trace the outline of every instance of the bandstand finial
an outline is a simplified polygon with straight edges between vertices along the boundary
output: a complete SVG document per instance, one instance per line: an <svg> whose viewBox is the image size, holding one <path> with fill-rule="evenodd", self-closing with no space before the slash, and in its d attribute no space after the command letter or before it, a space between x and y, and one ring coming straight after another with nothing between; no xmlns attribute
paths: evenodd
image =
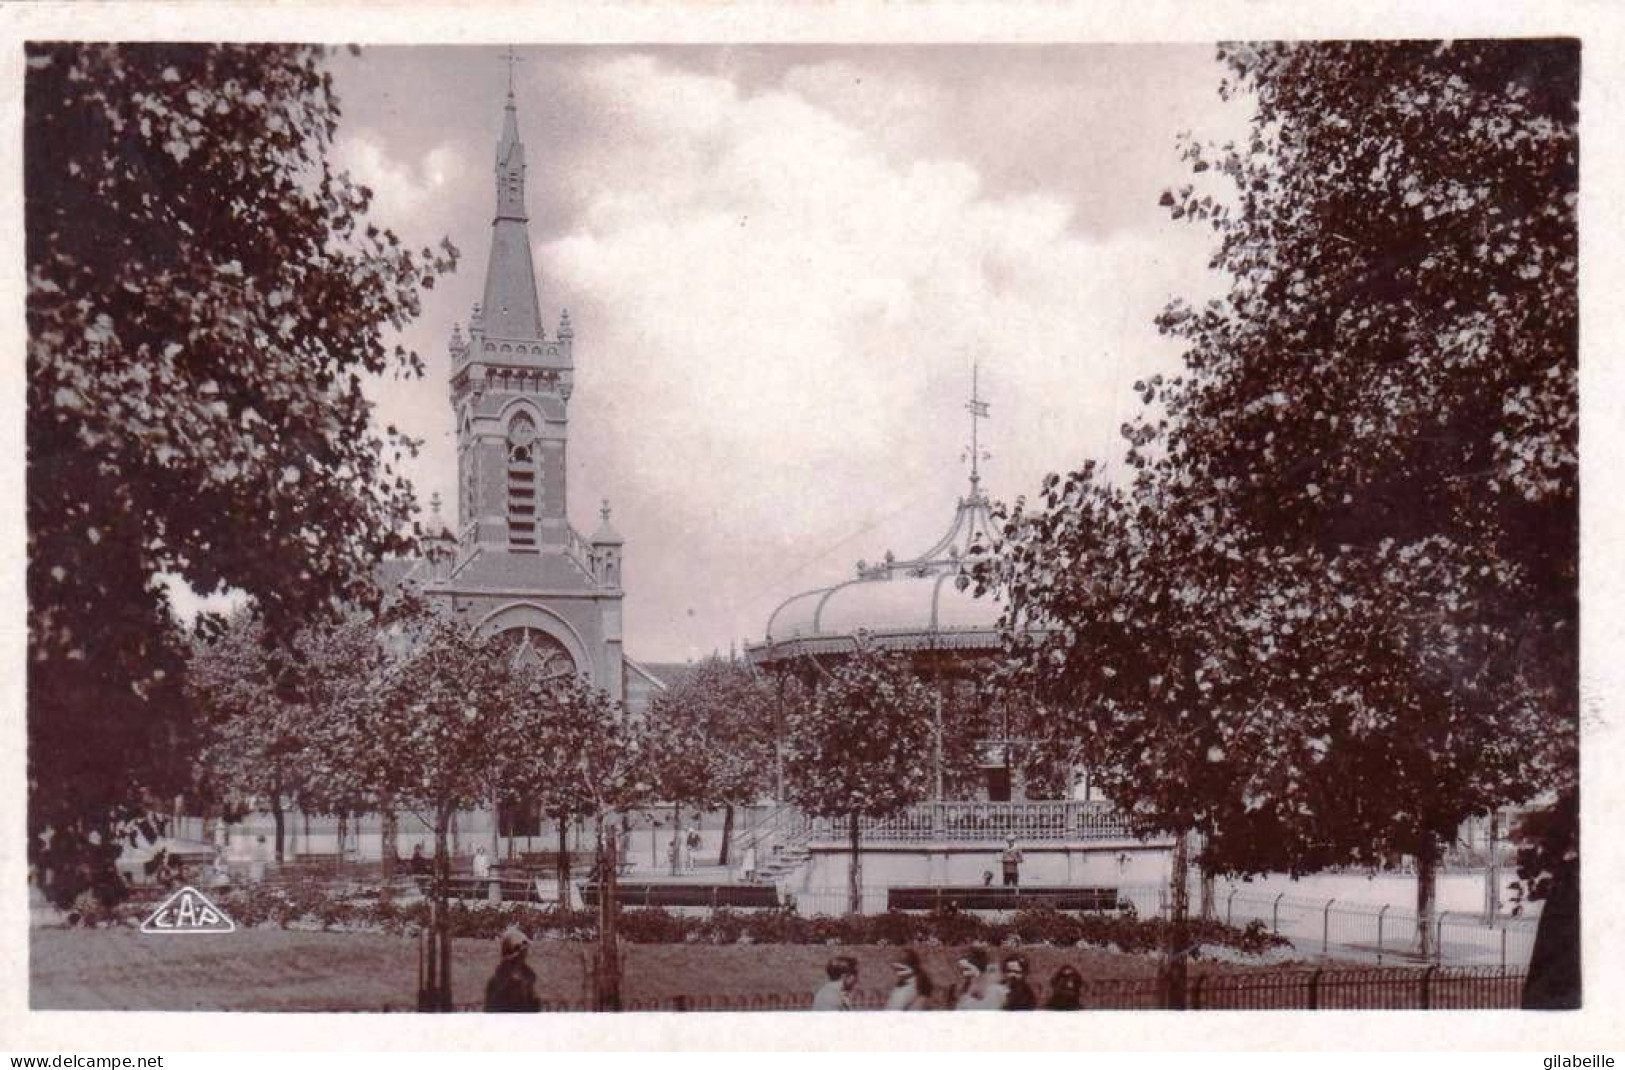
<svg viewBox="0 0 1625 1070"><path fill-rule="evenodd" d="M979 364L973 361L973 387L971 399L966 403L965 408L971 415L971 425L972 437L969 447L962 458L969 461L971 468L970 480L973 495L977 492L979 485L979 461L991 458L991 454L980 447L979 440L979 424L981 420L990 418L988 402L981 399L979 393Z"/></svg>

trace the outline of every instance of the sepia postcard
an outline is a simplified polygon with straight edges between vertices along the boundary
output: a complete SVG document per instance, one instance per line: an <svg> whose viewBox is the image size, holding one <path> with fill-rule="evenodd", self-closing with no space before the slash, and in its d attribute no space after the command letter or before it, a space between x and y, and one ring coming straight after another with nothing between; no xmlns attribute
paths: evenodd
<svg viewBox="0 0 1625 1070"><path fill-rule="evenodd" d="M714 1048L1457 1048L1570 1052L1609 1048L1619 853L1602 817L1618 799L1609 641L1618 632L1612 331L1620 18L1587 4L1308 14L1283 5L997 6L588 5L573 9L368 4L315 8L133 4L1 6L8 137L13 425L12 619L1 982L20 1050Z"/></svg>

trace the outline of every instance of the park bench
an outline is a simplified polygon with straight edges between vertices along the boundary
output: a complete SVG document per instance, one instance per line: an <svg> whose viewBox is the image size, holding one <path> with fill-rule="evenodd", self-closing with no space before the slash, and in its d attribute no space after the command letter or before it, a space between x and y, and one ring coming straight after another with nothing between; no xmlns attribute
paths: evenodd
<svg viewBox="0 0 1625 1070"><path fill-rule="evenodd" d="M775 885L646 883L619 883L615 889L615 901L623 907L695 907L745 909L773 909L782 905ZM582 885L583 901L591 908L599 903L602 885L595 882Z"/></svg>
<svg viewBox="0 0 1625 1070"><path fill-rule="evenodd" d="M453 874L448 880L448 897L454 899L488 901L491 896L491 888L494 883L498 891L499 901L535 903L543 901L533 879L526 877L476 877L469 874ZM419 891L425 895L430 894L433 879L431 875L419 874L414 879Z"/></svg>
<svg viewBox="0 0 1625 1070"><path fill-rule="evenodd" d="M536 873L540 872L555 873L559 870L561 858L567 857L571 873L587 873L596 862L596 853L589 851L573 851L562 854L557 851L543 851L541 852L521 852L516 860L518 866L528 872Z"/></svg>
<svg viewBox="0 0 1625 1070"><path fill-rule="evenodd" d="M1116 887L1031 886L1027 887L951 886L895 886L887 890L888 910L1013 910L1046 908L1060 910L1100 912L1134 910L1130 902L1120 898Z"/></svg>

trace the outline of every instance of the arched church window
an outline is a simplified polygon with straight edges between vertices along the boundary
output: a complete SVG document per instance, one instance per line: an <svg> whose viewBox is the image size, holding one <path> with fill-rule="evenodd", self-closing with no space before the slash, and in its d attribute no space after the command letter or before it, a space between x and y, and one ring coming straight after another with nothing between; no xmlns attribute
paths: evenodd
<svg viewBox="0 0 1625 1070"><path fill-rule="evenodd" d="M533 672L546 681L575 675L579 670L567 648L554 636L537 627L522 626L503 630L498 637L500 656L508 669L515 672Z"/></svg>
<svg viewBox="0 0 1625 1070"><path fill-rule="evenodd" d="M507 504L509 543L516 547L533 547L537 545L537 528L539 509L539 482L538 478L540 446L534 422L528 414L521 412L510 422L507 440Z"/></svg>

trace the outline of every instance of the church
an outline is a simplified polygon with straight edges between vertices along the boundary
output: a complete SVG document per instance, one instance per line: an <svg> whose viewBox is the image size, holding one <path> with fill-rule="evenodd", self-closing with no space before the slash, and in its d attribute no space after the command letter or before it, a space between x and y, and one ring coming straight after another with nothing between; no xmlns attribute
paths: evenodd
<svg viewBox="0 0 1625 1070"><path fill-rule="evenodd" d="M651 671L627 657L623 648L623 540L612 527L607 499L593 534L583 537L571 523L567 483L568 412L573 386L575 333L565 310L550 333L544 322L530 240L525 188L526 166L514 94L510 85L494 164L495 206L482 299L472 307L466 335L459 324L451 328L449 400L455 415L458 468L457 531L446 529L435 503L425 558L386 564L386 584L412 583L491 633L510 633L518 639L521 658L534 659L548 675L582 675L636 715L664 685Z"/></svg>

